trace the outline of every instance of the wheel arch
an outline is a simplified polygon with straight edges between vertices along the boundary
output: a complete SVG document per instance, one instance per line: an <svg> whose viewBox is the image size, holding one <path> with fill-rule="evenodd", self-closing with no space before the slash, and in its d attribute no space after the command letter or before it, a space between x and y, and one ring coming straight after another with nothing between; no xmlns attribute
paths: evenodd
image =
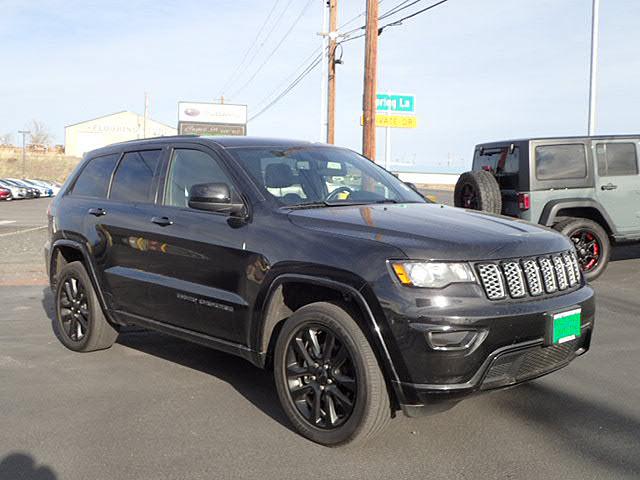
<svg viewBox="0 0 640 480"><path fill-rule="evenodd" d="M600 203L595 200L589 199L577 199L560 199L551 201L546 204L541 215L538 223L548 226L552 226L564 217L586 218L594 221L602 226L609 235L615 235L616 231L613 222L604 208Z"/></svg>
<svg viewBox="0 0 640 480"><path fill-rule="evenodd" d="M60 271L65 265L74 261L78 261L82 263L88 275L94 289L103 312L107 318L112 323L117 324L108 313L108 309L96 271L95 267L85 246L78 241L67 239L59 239L52 244L49 262L49 280L51 288L55 290L57 276Z"/></svg>
<svg viewBox="0 0 640 480"><path fill-rule="evenodd" d="M262 307L258 310L259 314L253 344L258 355L257 364L264 368L269 366L273 347L279 331L285 321L295 310L287 300L287 289L303 286L307 291L306 298L300 300L297 308L316 301L324 301L337 302L349 312L354 318L367 338L377 358L384 376L392 404L396 410L403 401L404 396L399 386L400 381L378 323L371 307L360 291L353 286L342 282L322 277L300 274L286 273L277 277L270 285Z"/></svg>

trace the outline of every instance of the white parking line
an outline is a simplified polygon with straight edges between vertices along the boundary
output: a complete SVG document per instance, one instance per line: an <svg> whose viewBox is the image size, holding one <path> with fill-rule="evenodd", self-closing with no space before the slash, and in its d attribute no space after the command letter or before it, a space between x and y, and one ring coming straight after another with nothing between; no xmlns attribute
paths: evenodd
<svg viewBox="0 0 640 480"><path fill-rule="evenodd" d="M20 230L13 232L4 233L0 234L0 237L4 237L24 233L35 231L47 228L47 226L41 226L39 227L32 228L21 230Z"/></svg>
<svg viewBox="0 0 640 480"><path fill-rule="evenodd" d="M0 220L0 225L5 225L9 224L16 223L16 220Z"/></svg>

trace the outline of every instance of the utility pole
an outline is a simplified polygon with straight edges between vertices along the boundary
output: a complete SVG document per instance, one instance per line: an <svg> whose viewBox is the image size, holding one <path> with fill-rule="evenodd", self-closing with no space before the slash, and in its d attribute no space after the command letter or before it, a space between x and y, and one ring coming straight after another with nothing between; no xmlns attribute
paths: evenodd
<svg viewBox="0 0 640 480"><path fill-rule="evenodd" d="M589 110L588 131L588 135L591 136L595 135L596 119L596 99L597 77L598 48L599 34L599 8L600 0L593 0L592 7L591 50L590 73L589 98Z"/></svg>
<svg viewBox="0 0 640 480"><path fill-rule="evenodd" d="M26 150L25 137L26 135L31 133L30 131L26 130L19 130L18 133L23 135L22 136L22 174L24 179L26 176Z"/></svg>
<svg viewBox="0 0 640 480"><path fill-rule="evenodd" d="M376 125L375 121L376 107L376 97L377 53L378 29L378 0L367 0L366 23L365 46L364 80L363 97L363 155L371 160L375 162L376 152Z"/></svg>
<svg viewBox="0 0 640 480"><path fill-rule="evenodd" d="M322 70L321 81L321 107L320 130L320 141L323 142L327 139L327 97L328 75L328 35L326 34L328 29L328 4L329 0L321 0L323 11L322 29L319 34L322 38L321 66Z"/></svg>
<svg viewBox="0 0 640 480"><path fill-rule="evenodd" d="M337 37L337 4L338 0L328 0L329 6L329 46L328 51L329 55L328 60L328 88L327 121L327 144L335 144L335 113L336 91L336 59Z"/></svg>

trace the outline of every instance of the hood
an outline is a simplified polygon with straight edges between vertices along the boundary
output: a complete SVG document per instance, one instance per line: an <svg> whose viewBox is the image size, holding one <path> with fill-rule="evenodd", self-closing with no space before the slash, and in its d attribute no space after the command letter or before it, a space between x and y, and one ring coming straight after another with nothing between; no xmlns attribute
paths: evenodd
<svg viewBox="0 0 640 480"><path fill-rule="evenodd" d="M435 204L386 204L380 205L345 206L296 210L289 212L289 218L292 223L304 228L386 243L400 249L411 259L456 260L485 260L532 256L571 249L571 243L566 237L550 229L519 220L475 211Z"/></svg>

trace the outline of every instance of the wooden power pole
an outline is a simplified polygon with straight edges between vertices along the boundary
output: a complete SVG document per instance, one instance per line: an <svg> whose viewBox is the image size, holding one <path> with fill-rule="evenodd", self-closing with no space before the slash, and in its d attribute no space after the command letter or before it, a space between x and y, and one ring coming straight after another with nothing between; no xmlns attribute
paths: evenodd
<svg viewBox="0 0 640 480"><path fill-rule="evenodd" d="M373 161L375 161L376 153L376 125L375 121L376 107L377 69L378 16L378 0L367 0L366 21L365 50L364 78L363 107L363 155Z"/></svg>
<svg viewBox="0 0 640 480"><path fill-rule="evenodd" d="M328 68L328 88L327 121L328 125L327 132L327 143L331 144L335 144L335 113L336 91L336 67L337 27L337 0L328 0L329 6L329 45Z"/></svg>

